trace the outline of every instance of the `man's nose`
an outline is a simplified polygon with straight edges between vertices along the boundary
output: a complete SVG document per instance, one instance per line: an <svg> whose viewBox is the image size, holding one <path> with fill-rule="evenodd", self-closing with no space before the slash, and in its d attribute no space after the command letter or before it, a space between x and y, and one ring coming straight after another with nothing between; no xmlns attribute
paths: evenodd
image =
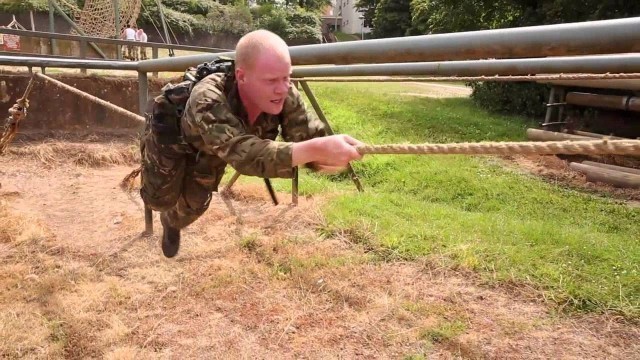
<svg viewBox="0 0 640 360"><path fill-rule="evenodd" d="M286 81L281 81L276 88L276 92L279 94L287 93L289 89L290 85L290 82Z"/></svg>

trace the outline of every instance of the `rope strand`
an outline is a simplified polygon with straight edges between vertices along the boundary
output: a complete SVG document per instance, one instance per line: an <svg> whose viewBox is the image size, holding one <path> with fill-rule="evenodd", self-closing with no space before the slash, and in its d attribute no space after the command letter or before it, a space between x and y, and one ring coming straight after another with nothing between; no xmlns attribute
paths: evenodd
<svg viewBox="0 0 640 360"><path fill-rule="evenodd" d="M356 150L362 155L369 154L467 154L471 155L490 154L510 155L517 154L538 154L542 155L559 154L583 154L587 155L604 154L631 155L640 155L640 140L610 140L604 139L591 141L561 141L539 142L491 142L469 143L432 144L410 145L397 144L379 145L369 145L357 146Z"/></svg>

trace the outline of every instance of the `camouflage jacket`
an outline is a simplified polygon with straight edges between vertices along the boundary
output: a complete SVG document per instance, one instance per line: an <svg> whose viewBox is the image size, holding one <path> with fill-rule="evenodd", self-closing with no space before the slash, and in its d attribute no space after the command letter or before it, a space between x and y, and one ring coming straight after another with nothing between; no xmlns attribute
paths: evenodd
<svg viewBox="0 0 640 360"><path fill-rule="evenodd" d="M187 102L181 124L183 134L197 150L218 158L219 162L215 160L217 167L223 168L228 164L244 175L256 176L268 178L278 177L289 178L293 177L292 156L292 143L327 135L327 130L324 124L307 110L299 93L295 87L291 87L282 111L279 115L261 114L253 125L249 124L247 113L239 97L235 79L232 75L212 74L195 85ZM276 137L281 134L284 142L275 142Z"/></svg>

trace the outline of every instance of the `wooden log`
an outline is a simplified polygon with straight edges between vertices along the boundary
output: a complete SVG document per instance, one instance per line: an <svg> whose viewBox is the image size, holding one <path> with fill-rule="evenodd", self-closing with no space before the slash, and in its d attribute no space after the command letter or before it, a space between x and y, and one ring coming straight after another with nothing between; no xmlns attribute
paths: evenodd
<svg viewBox="0 0 640 360"><path fill-rule="evenodd" d="M588 165L577 163L571 163L570 166L571 169L585 173L587 181L592 182L600 182L623 188L640 188L640 175L637 175Z"/></svg>
<svg viewBox="0 0 640 360"><path fill-rule="evenodd" d="M576 135L549 131L530 128L526 132L528 139L534 141L558 141L569 140L576 141L595 140L595 138L587 136Z"/></svg>
<svg viewBox="0 0 640 360"><path fill-rule="evenodd" d="M586 93L574 92L569 92L566 96L566 103L569 104L589 107L593 107L640 112L640 98L632 96L607 95Z"/></svg>
<svg viewBox="0 0 640 360"><path fill-rule="evenodd" d="M585 136L599 139L603 139L605 138L615 140L623 140L628 139L630 138L626 138L614 136L599 134L590 132L580 131L573 131L573 135Z"/></svg>
<svg viewBox="0 0 640 360"><path fill-rule="evenodd" d="M590 161L583 161L582 164L601 168L606 169L612 170L633 174L640 175L640 169L637 169L619 166L614 165L606 164Z"/></svg>

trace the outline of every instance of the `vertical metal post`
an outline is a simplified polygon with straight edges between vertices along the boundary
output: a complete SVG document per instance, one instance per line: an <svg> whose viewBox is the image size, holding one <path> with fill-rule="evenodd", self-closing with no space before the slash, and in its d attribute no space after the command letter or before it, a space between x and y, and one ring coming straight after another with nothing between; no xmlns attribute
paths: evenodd
<svg viewBox="0 0 640 360"><path fill-rule="evenodd" d="M558 102L563 104L566 100L566 90L564 87L560 87L558 93ZM560 106L558 110L558 122L562 122L563 120L564 110L565 106Z"/></svg>
<svg viewBox="0 0 640 360"><path fill-rule="evenodd" d="M41 72L43 75L46 74L44 65L42 68L41 66Z"/></svg>
<svg viewBox="0 0 640 360"><path fill-rule="evenodd" d="M165 33L165 40L166 44L171 44L171 41L169 33L167 29L166 22L163 11L162 7L161 0L156 0L156 1L161 19L162 24L164 33ZM174 56L173 50L170 47L169 52L169 56L172 57Z"/></svg>
<svg viewBox="0 0 640 360"><path fill-rule="evenodd" d="M152 46L152 57L153 59L157 59L159 55L158 47L154 46ZM157 78L158 76L158 72L153 72L152 75L153 77Z"/></svg>
<svg viewBox="0 0 640 360"><path fill-rule="evenodd" d="M35 25L34 21L33 12L34 11L30 10L30 19L31 27L31 31L35 31Z"/></svg>
<svg viewBox="0 0 640 360"><path fill-rule="evenodd" d="M138 72L139 109L139 113L144 116L148 99L148 77L146 72ZM144 208L145 220L145 229L144 233L147 235L153 235L153 213L152 209L145 204ZM141 178L143 175L141 172Z"/></svg>
<svg viewBox="0 0 640 360"><path fill-rule="evenodd" d="M292 188L292 202L294 206L297 206L298 204L298 167L294 167L293 169Z"/></svg>
<svg viewBox="0 0 640 360"><path fill-rule="evenodd" d="M552 87L549 94L549 98L547 104L547 109L545 117L545 124L547 124L551 122L552 114L554 110L554 106L550 106L555 102L555 92L556 88L557 87L553 86Z"/></svg>
<svg viewBox="0 0 640 360"><path fill-rule="evenodd" d="M83 39L79 41L80 53L80 58L85 59L87 54L87 41ZM81 71L82 74L87 74L87 70L86 68L82 68Z"/></svg>
<svg viewBox="0 0 640 360"><path fill-rule="evenodd" d="M52 0L48 0L49 10L49 32L54 33L55 33L55 17L54 19L55 10L53 5ZM51 51L51 55L55 55L58 54L57 48L57 44L55 39L50 39Z"/></svg>
<svg viewBox="0 0 640 360"><path fill-rule="evenodd" d="M115 29L115 39L120 39L120 15L119 0L113 0L114 11ZM122 45L117 44L116 48L117 54L117 58L118 60L122 60Z"/></svg>
<svg viewBox="0 0 640 360"><path fill-rule="evenodd" d="M302 80L299 82L313 107L320 120L324 123L327 128L327 132L331 135L335 134L334 133L319 104L313 93L308 85L306 81ZM363 188L360 181L351 164L348 164L348 171L355 185L359 192L363 192Z"/></svg>

